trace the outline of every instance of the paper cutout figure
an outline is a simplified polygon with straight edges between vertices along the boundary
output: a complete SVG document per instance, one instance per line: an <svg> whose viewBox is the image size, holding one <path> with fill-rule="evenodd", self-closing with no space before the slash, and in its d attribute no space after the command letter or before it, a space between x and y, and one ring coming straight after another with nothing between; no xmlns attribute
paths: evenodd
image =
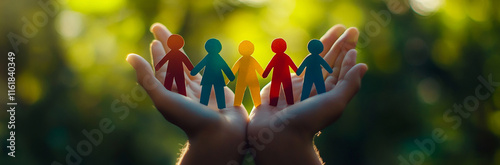
<svg viewBox="0 0 500 165"><path fill-rule="evenodd" d="M184 39L179 35L175 34L170 36L167 40L167 46L171 49L160 61L155 67L156 72L168 61L167 71L165 76L164 87L169 90L173 89L172 88L173 81L175 78L177 88L179 94L186 96L185 80L184 75L184 70L183 63L187 67L188 71L193 69L193 65L188 57L180 50L184 45Z"/></svg>
<svg viewBox="0 0 500 165"><path fill-rule="evenodd" d="M311 90L313 83L315 86L318 94L325 93L325 84L322 72L322 67L331 74L333 71L329 65L319 54L323 51L324 47L321 41L316 39L312 39L308 44L308 49L311 54L307 56L299 67L296 72L299 76L303 71L306 68L305 74L303 82L303 87L301 97L301 101L307 99L310 95Z"/></svg>
<svg viewBox="0 0 500 165"><path fill-rule="evenodd" d="M274 68L270 92L270 105L276 106L278 101L281 88L281 84L282 85L286 98L287 104L291 105L294 103L292 86L290 73L289 66L296 72L297 71L297 67L292 60L288 55L284 53L287 47L286 42L282 38L278 38L273 41L271 46L274 53L276 53L272 59L267 66L263 74L263 77L266 78L271 70L273 68Z"/></svg>
<svg viewBox="0 0 500 165"><path fill-rule="evenodd" d="M230 68L224 60L219 54L222 48L220 41L212 38L208 40L205 44L205 48L208 53L202 60L202 61L195 66L191 71L191 75L195 75L202 70L201 69L205 67L205 70L201 81L202 89L201 93L200 102L205 105L208 105L209 99L211 92L212 86L214 87L217 104L219 109L225 109L225 98L224 91L225 83L222 71L225 73L229 80L233 81L235 77Z"/></svg>
<svg viewBox="0 0 500 165"><path fill-rule="evenodd" d="M245 40L240 43L239 48L239 53L243 56L233 65L232 71L235 75L238 71L238 78L236 84L235 95L234 106L240 106L246 89L248 87L250 91L253 101L255 108L261 104L260 92L260 88L257 76L255 73L256 71L261 76L263 72L263 69L255 59L251 56L254 51L254 45L249 41Z"/></svg>

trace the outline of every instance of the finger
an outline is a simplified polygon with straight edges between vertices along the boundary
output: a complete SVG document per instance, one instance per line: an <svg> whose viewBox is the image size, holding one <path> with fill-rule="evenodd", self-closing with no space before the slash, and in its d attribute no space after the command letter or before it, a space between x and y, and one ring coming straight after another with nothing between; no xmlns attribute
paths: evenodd
<svg viewBox="0 0 500 165"><path fill-rule="evenodd" d="M330 90L334 89L335 85L338 81L338 78L337 78L333 76L327 76L326 80L325 81L325 87L326 91L330 91Z"/></svg>
<svg viewBox="0 0 500 165"><path fill-rule="evenodd" d="M346 28L344 25L338 24L329 29L321 38L320 41L324 44L324 48L325 48L321 54L320 52L320 56L323 57L324 57L338 38L343 34L346 29Z"/></svg>
<svg viewBox="0 0 500 165"><path fill-rule="evenodd" d="M344 102L346 104L348 103L357 92L361 86L361 80L364 75L368 69L367 65L363 63L359 63L361 64L357 64L350 69L339 83L338 83L333 91L330 91L331 95L333 95L337 99Z"/></svg>
<svg viewBox="0 0 500 165"><path fill-rule="evenodd" d="M335 68L341 66L343 59L348 50L353 49L355 48L358 40L359 35L359 31L356 28L352 27L345 31L333 45L329 52L326 54L324 58L327 63L333 68L333 75L338 77L340 69L341 68ZM325 70L322 75L326 76L328 74Z"/></svg>
<svg viewBox="0 0 500 165"><path fill-rule="evenodd" d="M355 49L352 49L347 52L343 61L340 68L339 80L342 80L350 69L356 64L356 60L357 52Z"/></svg>
<svg viewBox="0 0 500 165"><path fill-rule="evenodd" d="M170 49L167 44L167 40L172 34L167 28L167 27L160 23L155 23L151 26L150 30L153 34L155 37L155 39L161 42L165 52L169 52L170 50Z"/></svg>
<svg viewBox="0 0 500 165"><path fill-rule="evenodd" d="M312 130L311 134L315 133L326 127L337 120L341 115L348 104L351 100L358 92L361 86L361 81L367 70L367 65L362 63L356 65L349 70L342 81L337 84L334 90L327 92L326 95L321 95L315 98L319 98L318 106L325 107L335 107L333 108L327 108L320 112L318 112L322 115L317 116L316 120L318 123Z"/></svg>
<svg viewBox="0 0 500 165"><path fill-rule="evenodd" d="M158 91L162 91L162 85L155 77L153 73L153 71L150 65L145 59L140 56L136 54L129 54L126 60L132 65L136 72L137 78L138 83L146 89L146 91L151 92L150 96L153 98L154 96L158 95Z"/></svg>
<svg viewBox="0 0 500 165"><path fill-rule="evenodd" d="M156 66L163 58L164 56L165 58L166 53L161 42L157 40L153 40L151 44L150 45L150 51L154 65Z"/></svg>
<svg viewBox="0 0 500 165"><path fill-rule="evenodd" d="M153 40L151 44L150 45L150 53L152 57L151 56L153 67L154 67L164 58L166 54L163 47L161 42L157 40ZM167 61L158 71L155 72L155 77L163 84L165 79L168 63Z"/></svg>

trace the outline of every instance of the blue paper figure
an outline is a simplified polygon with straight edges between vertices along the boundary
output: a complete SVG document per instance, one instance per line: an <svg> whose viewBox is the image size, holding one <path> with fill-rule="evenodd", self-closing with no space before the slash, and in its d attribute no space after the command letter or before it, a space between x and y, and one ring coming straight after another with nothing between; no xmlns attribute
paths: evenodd
<svg viewBox="0 0 500 165"><path fill-rule="evenodd" d="M235 77L230 68L224 60L219 54L222 48L220 41L212 38L208 40L205 44L205 48L208 53L202 60L202 61L193 68L190 73L193 76L200 72L203 67L206 67L201 82L202 88L200 102L205 105L208 105L209 99L211 92L212 86L214 87L217 103L219 109L225 109L225 98L224 91L225 83L222 71L225 73L229 80L234 81Z"/></svg>
<svg viewBox="0 0 500 165"><path fill-rule="evenodd" d="M325 93L325 84L322 72L321 66L330 73L334 72L329 65L319 54L323 51L324 47L321 41L316 39L312 39L308 44L308 49L311 54L307 56L297 70L297 75L300 75L306 67L307 67L303 82L303 87L302 91L301 100L302 101L306 99L310 96L311 89L314 82L318 94Z"/></svg>

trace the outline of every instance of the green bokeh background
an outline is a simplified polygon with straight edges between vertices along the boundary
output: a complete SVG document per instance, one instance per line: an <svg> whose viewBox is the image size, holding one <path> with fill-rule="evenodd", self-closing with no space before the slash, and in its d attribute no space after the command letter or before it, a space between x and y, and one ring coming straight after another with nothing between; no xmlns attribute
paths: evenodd
<svg viewBox="0 0 500 165"><path fill-rule="evenodd" d="M173 33L181 34L186 40L185 50L195 65L205 56L204 42L210 38L218 38L223 44L222 56L230 66L238 59L237 46L243 40L251 40L255 45L254 56L263 67L273 56L270 46L271 41L280 36L288 42L287 52L298 65L307 54L306 44L310 39L319 38L334 24L357 27L363 35L358 46L358 62L368 63L369 68L360 91L337 122L326 128L314 141L326 164L399 164L398 155L408 158L411 153L419 149L414 141L430 138L435 128L443 128L448 140L438 145L433 153L424 157L423 164L500 164L500 90L496 90L486 101L481 101L478 109L465 118L458 129L451 129L453 123L443 120L443 114L455 104L462 104L465 98L474 94L479 82L478 77L491 75L493 80L500 81L500 13L498 9L500 2L492 0L318 0L149 0L145 1L115 0L39 0L57 4L58 12L53 16L47 16L49 22L37 28L26 44L21 44L16 55L17 105L16 122L16 158L7 157L8 113L0 112L0 164L49 164L56 160L65 164L66 146L73 147L86 138L81 131L98 128L100 119L110 119L116 128L113 132L105 135L102 144L94 147L90 155L83 157L83 164L174 164L187 137L180 129L168 122L157 112L149 98L137 101L131 106L121 102L115 105L113 103L133 94L138 88L134 71L125 60L127 53L135 52L149 60L149 45L154 37L149 31L150 25L156 22L164 23ZM0 4L0 33L1 67L6 68L7 53L14 50L7 36L10 32L23 36L24 18L32 23L34 16L44 12L36 0L2 0ZM7 70L3 69L0 84L4 92L0 97L3 102L7 100ZM113 106L125 106L130 108L128 115L120 120L123 114L111 111ZM390 18L386 23L371 13L390 13ZM249 109L253 106L247 90L243 104ZM260 79L261 87L271 79ZM234 82L228 86L234 89Z"/></svg>

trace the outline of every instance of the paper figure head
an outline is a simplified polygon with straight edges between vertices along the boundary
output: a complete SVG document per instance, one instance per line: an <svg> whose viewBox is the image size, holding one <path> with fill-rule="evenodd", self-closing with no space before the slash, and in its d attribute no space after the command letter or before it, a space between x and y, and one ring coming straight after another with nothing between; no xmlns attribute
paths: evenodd
<svg viewBox="0 0 500 165"><path fill-rule="evenodd" d="M276 38L278 39L273 40L271 47L272 47L272 51L275 53L282 53L286 50L287 46L285 40L281 38Z"/></svg>
<svg viewBox="0 0 500 165"><path fill-rule="evenodd" d="M219 40L212 38L213 39L209 39L205 44L205 48L208 53L220 53L220 52L222 48L222 46Z"/></svg>
<svg viewBox="0 0 500 165"><path fill-rule="evenodd" d="M241 42L239 46L239 53L243 56L247 56L252 55L254 51L254 47L253 43L247 40L245 40Z"/></svg>
<svg viewBox="0 0 500 165"><path fill-rule="evenodd" d="M311 40L308 44L308 49L311 54L319 54L323 51L324 47L321 41L317 40L318 39L315 39Z"/></svg>
<svg viewBox="0 0 500 165"><path fill-rule="evenodd" d="M175 50L177 50L183 47L184 45L184 40L182 36L175 34L171 35L167 40L167 46L172 49Z"/></svg>

